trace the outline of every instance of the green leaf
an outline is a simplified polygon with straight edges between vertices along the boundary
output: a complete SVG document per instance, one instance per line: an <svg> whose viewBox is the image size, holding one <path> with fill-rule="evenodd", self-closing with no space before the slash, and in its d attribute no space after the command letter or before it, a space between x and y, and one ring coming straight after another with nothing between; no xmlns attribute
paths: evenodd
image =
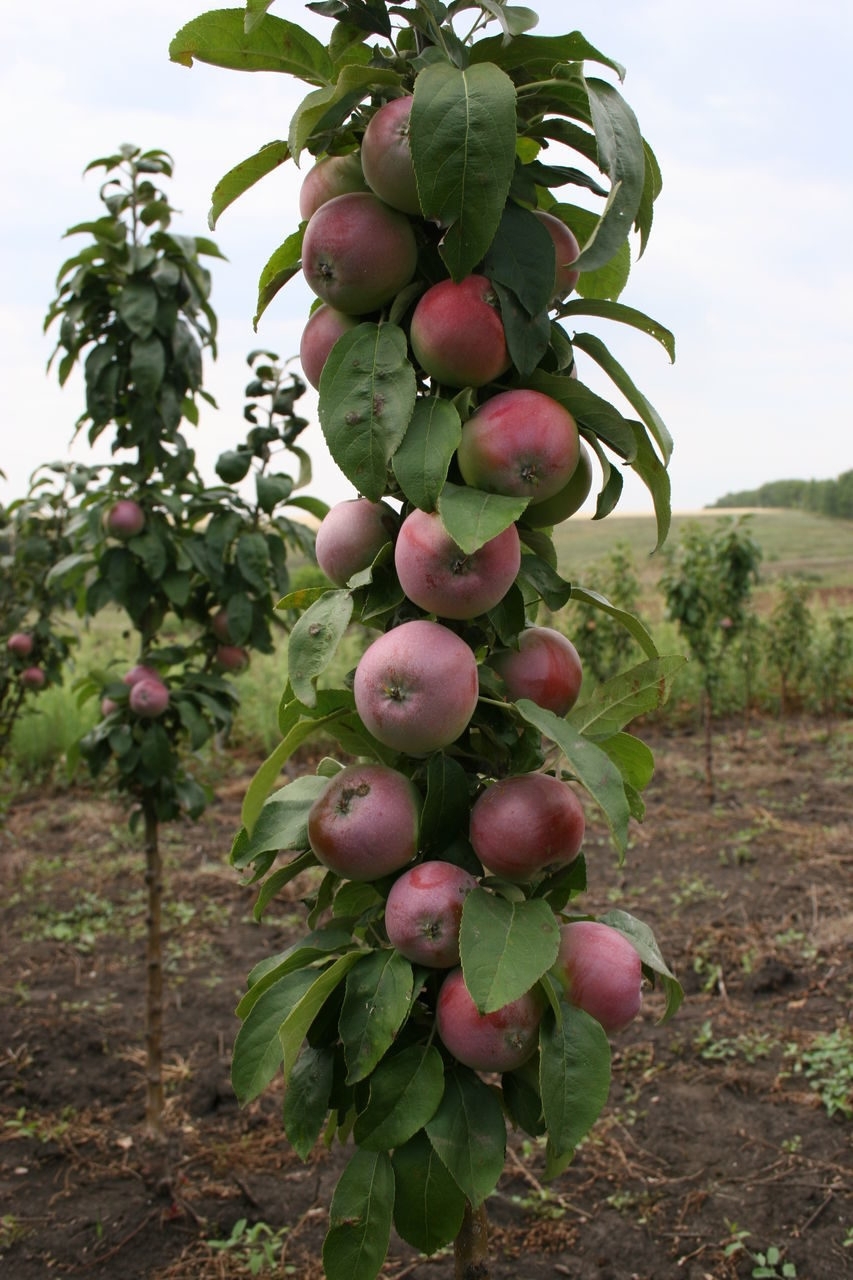
<svg viewBox="0 0 853 1280"><path fill-rule="evenodd" d="M322 1257L326 1280L374 1280L385 1260L390 1240L394 1200L394 1175L390 1159L386 1153L357 1150L338 1181L332 1200L330 1212L330 1227L323 1244Z"/></svg>
<svg viewBox="0 0 853 1280"><path fill-rule="evenodd" d="M339 1027L347 1068L347 1083L352 1084L367 1077L388 1050L409 1011L413 987L413 973L411 963L393 949L382 949L361 957L357 965L347 977L346 990L339 1021Z"/></svg>
<svg viewBox="0 0 853 1280"><path fill-rule="evenodd" d="M481 888L476 888L466 896L463 907L460 934L460 951L465 984L480 1013L490 1013L519 998L531 989L556 960L559 947L559 926L551 907L542 898L512 902Z"/></svg>
<svg viewBox="0 0 853 1280"><path fill-rule="evenodd" d="M463 767L451 757L442 752L436 752L428 759L426 794L420 820L419 846L422 853L440 853L460 834L467 834L470 815L470 803L468 777Z"/></svg>
<svg viewBox="0 0 853 1280"><path fill-rule="evenodd" d="M136 390L142 396L154 396L162 383L166 366L165 350L159 337L153 334L146 338L136 338L131 345L130 373Z"/></svg>
<svg viewBox="0 0 853 1280"><path fill-rule="evenodd" d="M506 1127L503 1111L497 1093L487 1085L472 1071L465 1067L447 1072L444 1093L436 1114L425 1127L430 1143L460 1189L476 1209L494 1190L502 1173L506 1154Z"/></svg>
<svg viewBox="0 0 853 1280"><path fill-rule="evenodd" d="M268 958L255 966L249 975L249 988L239 1001L236 1012L239 1019L245 1019L252 1007L264 992L288 974L328 960L328 952L336 950L350 951L355 944L350 931L346 933L340 928L328 926L321 929L312 930L285 952Z"/></svg>
<svg viewBox="0 0 853 1280"><path fill-rule="evenodd" d="M172 61L191 68L194 60L224 68L248 71L266 70L284 73L314 84L327 84L334 73L325 45L302 28L283 19L267 15L264 21L246 31L245 9L215 9L196 18L181 28L170 43L169 56Z"/></svg>
<svg viewBox="0 0 853 1280"><path fill-rule="evenodd" d="M604 370L639 415L657 443L665 464L670 461L673 445L672 439L668 430L655 409L635 385L625 370L612 356L604 344L593 334L576 334L572 337L573 345L589 354Z"/></svg>
<svg viewBox="0 0 853 1280"><path fill-rule="evenodd" d="M120 290L115 304L117 313L131 332L143 339L147 339L151 334L156 320L159 301L156 289L150 283L131 280Z"/></svg>
<svg viewBox="0 0 853 1280"><path fill-rule="evenodd" d="M554 290L556 263L554 244L544 224L529 210L510 203L503 211L496 235L484 259L483 272L492 283L502 285L513 292L528 315L535 315L546 310L551 302Z"/></svg>
<svg viewBox="0 0 853 1280"><path fill-rule="evenodd" d="M635 445L634 456L630 463L632 468L644 483L651 494L655 511L657 532L657 542L654 550L658 550L665 542L669 532L671 521L671 484L669 474L650 442L642 424L638 422L629 423L635 433Z"/></svg>
<svg viewBox="0 0 853 1280"><path fill-rule="evenodd" d="M600 917L601 921L617 929L628 937L640 956L641 962L651 975L661 977L666 995L666 1007L661 1021L667 1020L675 1014L683 999L683 990L680 984L665 962L653 933L649 926L629 913L615 908Z"/></svg>
<svg viewBox="0 0 853 1280"><path fill-rule="evenodd" d="M637 665L596 687L589 698L581 705L576 705L568 714L567 721L579 732L598 737L607 737L618 732L632 720L661 706L667 701L675 673L684 665L686 659L682 654L668 657L656 658Z"/></svg>
<svg viewBox="0 0 853 1280"><path fill-rule="evenodd" d="M331 724L346 712L346 706L339 706L322 715L300 717L288 730L283 739L257 770L247 789L242 806L242 822L248 833L252 833L265 802L279 776L284 765L293 753L308 737Z"/></svg>
<svg viewBox="0 0 853 1280"><path fill-rule="evenodd" d="M592 236L583 246L576 265L583 271L594 270L606 264L627 238L637 215L643 193L645 170L645 155L642 136L635 115L616 88L605 81L589 78L585 83L598 150L598 167L610 177L611 191L597 227Z"/></svg>
<svg viewBox="0 0 853 1280"><path fill-rule="evenodd" d="M409 502L425 511L434 511L446 479L449 466L461 438L461 419L453 402L435 395L417 399L406 433L392 460L393 470L399 484Z"/></svg>
<svg viewBox="0 0 853 1280"><path fill-rule="evenodd" d="M537 36L521 35L509 42L498 36L488 38L476 42L471 50L471 62L492 62L511 71L523 66L535 74L550 75L556 64L594 61L613 70L621 80L625 75L625 67L603 54L578 31L556 36Z"/></svg>
<svg viewBox="0 0 853 1280"><path fill-rule="evenodd" d="M288 644L288 674L294 693L305 706L312 708L316 705L315 681L331 662L351 620L353 609L352 593L346 589L326 592L305 611L293 627Z"/></svg>
<svg viewBox="0 0 853 1280"><path fill-rule="evenodd" d="M636 436L630 422L610 403L577 380L566 375L556 375L537 370L527 382L530 387L550 396L568 409L578 424L605 442L623 458L630 462L636 457Z"/></svg>
<svg viewBox="0 0 853 1280"><path fill-rule="evenodd" d="M552 1165L559 1168L593 1126L607 1101L610 1085L610 1049L607 1036L600 1024L586 1012L563 1003L559 1022L550 1009L544 1016L540 1031L540 1089Z"/></svg>
<svg viewBox="0 0 853 1280"><path fill-rule="evenodd" d="M631 271L631 246L625 239L605 265L594 270L582 271L576 287L577 294L583 298L605 299L616 300L626 286ZM591 237L598 220L597 215L589 210L569 203L561 203L549 208L548 212L558 217L568 225L581 245Z"/></svg>
<svg viewBox="0 0 853 1280"><path fill-rule="evenodd" d="M307 816L313 803L321 795L328 783L327 779L306 773L289 783L264 801L250 834L244 825L235 839L230 856L231 864L238 868L244 867L262 852L287 850L300 851L308 849Z"/></svg>
<svg viewBox="0 0 853 1280"><path fill-rule="evenodd" d="M260 1094L273 1078L282 1063L283 1053L279 1030L289 1012L317 978L314 970L301 969L288 974L266 990L252 1006L235 1039L232 1061L232 1084L239 1103L244 1105Z"/></svg>
<svg viewBox="0 0 853 1280"><path fill-rule="evenodd" d="M385 492L388 464L404 437L416 400L415 372L408 358L408 347L405 332L393 324L362 323L344 333L337 341L324 366L320 381L319 411L320 423L332 457L359 493L373 501L379 501Z"/></svg>
<svg viewBox="0 0 853 1280"><path fill-rule="evenodd" d="M285 474L267 474L259 473L256 477L256 494L259 508L267 515L271 515L278 505L288 500L293 488L293 481L291 477Z"/></svg>
<svg viewBox="0 0 853 1280"><path fill-rule="evenodd" d="M315 979L293 1004L279 1028L279 1035L282 1047L284 1079L286 1084L295 1064L310 1026L332 993L361 957L356 950L341 956L317 976L316 971L311 971Z"/></svg>
<svg viewBox="0 0 853 1280"><path fill-rule="evenodd" d="M436 1153L425 1132L421 1130L409 1141L395 1150L392 1157L395 1180L394 1224L399 1235L420 1252L430 1255L455 1239L459 1232L465 1212L466 1198Z"/></svg>
<svg viewBox="0 0 853 1280"><path fill-rule="evenodd" d="M401 84L401 75L392 69L363 64L359 62L343 66L334 82L313 91L306 96L291 119L288 135L288 142L292 155L297 163L306 144L315 132L321 133L326 123L327 116L337 107L336 115L343 119L349 111L371 93L396 88Z"/></svg>
<svg viewBox="0 0 853 1280"><path fill-rule="evenodd" d="M652 337L662 346L673 362L675 358L675 349L674 336L667 328L643 313L622 303L599 299L585 298L572 300L563 304L560 310L561 317L572 317L581 315L607 319L630 326Z"/></svg>
<svg viewBox="0 0 853 1280"><path fill-rule="evenodd" d="M603 596L593 590L573 584L571 596L574 601L593 606L610 615L632 635L649 659L656 659L660 656L654 639L642 622L631 613L612 604Z"/></svg>
<svg viewBox="0 0 853 1280"><path fill-rule="evenodd" d="M410 142L423 215L446 229L439 250L452 278L457 282L469 274L485 255L498 228L515 169L516 127L516 95L512 80L494 64L472 65L463 71L443 61L426 67L416 76L410 124Z"/></svg>
<svg viewBox="0 0 853 1280"><path fill-rule="evenodd" d="M368 1150L390 1150L407 1142L432 1118L440 1103L444 1088L444 1066L440 1052L433 1046L413 1045L399 1053L385 1058L370 1077L370 1090L367 1104L357 1117L353 1131L354 1142Z"/></svg>
<svg viewBox="0 0 853 1280"><path fill-rule="evenodd" d="M289 1142L303 1161L307 1160L323 1129L325 1118L328 1111L333 1079L334 1052L326 1048L315 1048L305 1044L291 1073L283 1105L283 1126Z"/></svg>
<svg viewBox="0 0 853 1280"><path fill-rule="evenodd" d="M212 202L208 217L209 226L213 231L220 216L235 200L263 177L275 170L289 158L290 152L286 142L277 140L264 145L258 152L230 169L217 183L212 194Z"/></svg>
<svg viewBox="0 0 853 1280"><path fill-rule="evenodd" d="M284 285L298 272L300 267L304 226L300 226L298 230L290 235L273 253L263 268L259 278L257 306L253 321L254 328L257 329L259 321L269 304Z"/></svg>
<svg viewBox="0 0 853 1280"><path fill-rule="evenodd" d="M439 495L437 506L442 524L449 535L465 554L472 554L515 522L527 507L529 499L492 494L469 486L452 484L447 482Z"/></svg>

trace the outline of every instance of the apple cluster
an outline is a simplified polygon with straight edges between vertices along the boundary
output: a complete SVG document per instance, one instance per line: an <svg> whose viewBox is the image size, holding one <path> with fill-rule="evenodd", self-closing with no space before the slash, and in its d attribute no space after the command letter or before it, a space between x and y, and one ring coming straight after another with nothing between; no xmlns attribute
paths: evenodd
<svg viewBox="0 0 853 1280"><path fill-rule="evenodd" d="M36 639L30 631L20 631L11 634L7 639L6 646L17 666L17 677L22 687L30 691L38 691L44 688L47 682L47 675L43 667L27 660L32 657Z"/></svg>

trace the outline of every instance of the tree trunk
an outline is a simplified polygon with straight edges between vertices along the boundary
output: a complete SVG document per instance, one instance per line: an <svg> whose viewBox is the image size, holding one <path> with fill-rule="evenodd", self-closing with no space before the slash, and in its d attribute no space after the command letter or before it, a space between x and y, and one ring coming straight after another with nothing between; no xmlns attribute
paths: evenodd
<svg viewBox="0 0 853 1280"><path fill-rule="evenodd" d="M475 1209L466 1201L465 1213L460 1230L454 1242L455 1280L488 1280L491 1274L488 1262L488 1220L484 1204Z"/></svg>
<svg viewBox="0 0 853 1280"><path fill-rule="evenodd" d="M715 802L715 788L713 770L712 735L712 701L710 692L707 687L703 691L703 712L704 730L706 795L709 806Z"/></svg>
<svg viewBox="0 0 853 1280"><path fill-rule="evenodd" d="M153 804L147 799L143 801L147 899L147 923L146 945L147 979L145 1028L146 1058L145 1068L146 1088L145 1127L147 1135L158 1142L164 1141L163 1028L162 908L163 870L158 835L158 821Z"/></svg>

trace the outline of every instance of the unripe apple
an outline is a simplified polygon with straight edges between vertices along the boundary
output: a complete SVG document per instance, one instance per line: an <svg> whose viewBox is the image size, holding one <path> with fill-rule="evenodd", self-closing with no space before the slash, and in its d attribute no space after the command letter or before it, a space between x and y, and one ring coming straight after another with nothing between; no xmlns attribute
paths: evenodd
<svg viewBox="0 0 853 1280"><path fill-rule="evenodd" d="M583 672L579 654L571 641L553 628L529 625L521 631L518 638L519 649L498 650L488 662L503 678L510 702L525 698L561 717L565 716L577 700L582 686Z"/></svg>
<svg viewBox="0 0 853 1280"><path fill-rule="evenodd" d="M335 774L309 810L307 825L309 843L318 860L330 870L343 877L357 881L373 880L398 870L412 860L417 850L420 806L419 793L407 776L383 764L368 763L348 766Z"/></svg>
<svg viewBox="0 0 853 1280"><path fill-rule="evenodd" d="M342 500L330 508L318 528L315 541L315 553L319 567L336 586L344 586L354 574L370 567L382 547L396 537L399 519L393 508L383 501L373 502L365 497Z"/></svg>
<svg viewBox="0 0 853 1280"><path fill-rule="evenodd" d="M341 156L327 156L320 159L308 171L300 189L299 200L300 218L307 222L321 205L339 195L368 189L364 177L358 152L351 152Z"/></svg>
<svg viewBox="0 0 853 1280"><path fill-rule="evenodd" d="M241 673L249 666L249 654L247 650L239 645L218 645L215 654L215 658L219 667L232 673Z"/></svg>
<svg viewBox="0 0 853 1280"><path fill-rule="evenodd" d="M316 295L339 311L354 315L363 315L379 308L392 299L413 277L417 264L417 244L411 223L407 216L385 204L371 192L354 192L335 197L322 205L312 216L305 230L302 248L302 270L308 285Z"/></svg>
<svg viewBox="0 0 853 1280"><path fill-rule="evenodd" d="M24 669L20 674L19 678L22 685L31 690L40 690L45 686L47 678L46 674L42 668L38 666L32 666Z"/></svg>
<svg viewBox="0 0 853 1280"><path fill-rule="evenodd" d="M104 524L107 533L121 540L127 540L140 534L145 527L146 519L145 512L137 502L131 499L119 499L106 513Z"/></svg>
<svg viewBox="0 0 853 1280"><path fill-rule="evenodd" d="M404 872L395 882L388 895L385 911L385 927L392 946L413 963L436 968L449 968L459 963L459 934L463 904L466 896L477 884L476 879L461 867L441 860L428 860Z"/></svg>
<svg viewBox="0 0 853 1280"><path fill-rule="evenodd" d="M507 370L510 364L503 324L498 309L498 300L490 281L482 275L472 275L458 282L444 280L430 287L418 301L411 319L410 340L414 355L425 372L436 381L451 387L479 387L494 380Z"/></svg>
<svg viewBox="0 0 853 1280"><path fill-rule="evenodd" d="M364 653L356 669L354 683L356 709L367 729L380 742L394 750L416 756L424 756L453 742L464 732L476 707L478 696L477 664L472 650L461 638L442 624L424 619L416 619L398 625L375 640Z"/></svg>
<svg viewBox="0 0 853 1280"><path fill-rule="evenodd" d="M599 921L575 921L562 925L558 956L552 971L564 988L568 1002L581 1008L598 1020L608 1035L623 1030L637 1015L642 1005L642 970L640 956L628 938L616 928Z"/></svg>
<svg viewBox="0 0 853 1280"><path fill-rule="evenodd" d="M543 1009L542 1001L533 990L493 1012L480 1014L464 983L462 970L458 967L446 977L439 992L436 1008L436 1025L439 1036L446 1048L458 1061L474 1070L486 1072L510 1072L521 1066L535 1052Z"/></svg>
<svg viewBox="0 0 853 1280"><path fill-rule="evenodd" d="M580 246L573 232L559 217L542 210L534 210L535 215L547 230L554 244L556 263L554 298L558 301L566 297L576 286L581 273L572 266L580 254Z"/></svg>
<svg viewBox="0 0 853 1280"><path fill-rule="evenodd" d="M585 822L583 806L569 784L550 775L533 772L502 778L486 788L476 800L471 811L469 835L472 847L485 868L493 874L512 881L525 881L553 866L565 865L576 857L583 843Z"/></svg>
<svg viewBox="0 0 853 1280"><path fill-rule="evenodd" d="M529 497L533 503L552 497L568 483L578 463L579 439L577 424L571 414L552 397L532 389L515 389L496 394L477 409L463 426L457 457L462 477L468 485L490 492L519 497Z"/></svg>
<svg viewBox="0 0 853 1280"><path fill-rule="evenodd" d="M593 474L590 452L582 442L580 443L578 463L568 483L559 491L551 497L542 501L529 504L522 517L524 524L534 528L540 528L557 525L575 514L587 499L592 488Z"/></svg>
<svg viewBox="0 0 853 1280"><path fill-rule="evenodd" d="M503 598L515 580L521 564L521 547L518 531L513 523L470 555L463 552L446 531L437 512L428 513L416 508L403 521L395 546L395 566L400 584L407 597L425 611L450 619L471 619L494 608Z"/></svg>
<svg viewBox="0 0 853 1280"><path fill-rule="evenodd" d="M320 377L331 349L343 333L359 324L358 318L339 311L324 302L312 312L303 331L300 343L300 361L305 378L315 389L319 389Z"/></svg>
<svg viewBox="0 0 853 1280"><path fill-rule="evenodd" d="M10 635L7 640L7 650L17 657L24 658L28 656L32 651L34 643L33 636L27 632L17 632Z"/></svg>
<svg viewBox="0 0 853 1280"><path fill-rule="evenodd" d="M132 685L129 696L129 707L139 717L148 719L160 717L169 706L170 697L168 689L161 681L143 678Z"/></svg>
<svg viewBox="0 0 853 1280"><path fill-rule="evenodd" d="M410 95L393 99L382 105L371 118L364 133L361 148L361 163L364 176L371 189L390 206L411 215L420 215L421 211L409 138L409 124L413 99Z"/></svg>

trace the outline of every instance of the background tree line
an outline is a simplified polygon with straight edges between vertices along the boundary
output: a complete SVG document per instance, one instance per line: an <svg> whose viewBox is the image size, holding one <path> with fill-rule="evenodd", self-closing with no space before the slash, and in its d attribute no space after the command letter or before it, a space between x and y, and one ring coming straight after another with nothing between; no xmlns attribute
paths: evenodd
<svg viewBox="0 0 853 1280"><path fill-rule="evenodd" d="M768 482L755 489L726 494L709 506L716 508L756 507L763 508L792 508L844 519L853 519L853 469L840 474L836 479L818 480L799 480L791 479Z"/></svg>

